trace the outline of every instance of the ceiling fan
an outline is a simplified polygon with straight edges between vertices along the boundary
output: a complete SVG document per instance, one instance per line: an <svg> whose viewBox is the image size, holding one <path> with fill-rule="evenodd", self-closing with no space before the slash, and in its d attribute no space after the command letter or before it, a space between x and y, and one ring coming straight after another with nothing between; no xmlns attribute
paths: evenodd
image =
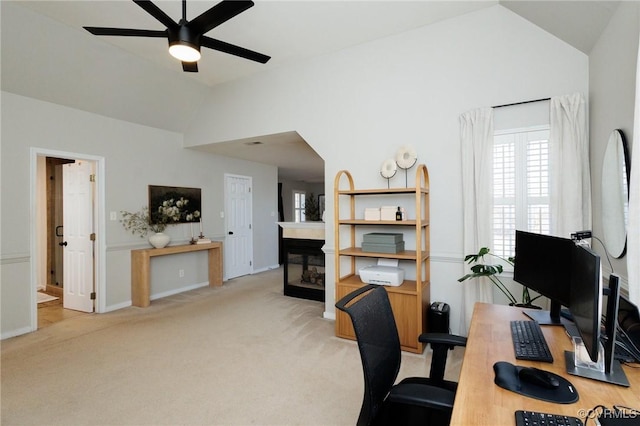
<svg viewBox="0 0 640 426"><path fill-rule="evenodd" d="M100 27L83 27L91 33L100 36L121 36L167 38L169 43L169 53L182 62L183 72L198 72L197 62L201 57L200 48L205 47L265 64L270 58L269 56L205 36L204 34L254 5L253 1L224 0L190 21L186 20L186 0L182 0L182 19L177 23L153 3L148 0L132 0L139 6L165 26L165 30L153 30Z"/></svg>

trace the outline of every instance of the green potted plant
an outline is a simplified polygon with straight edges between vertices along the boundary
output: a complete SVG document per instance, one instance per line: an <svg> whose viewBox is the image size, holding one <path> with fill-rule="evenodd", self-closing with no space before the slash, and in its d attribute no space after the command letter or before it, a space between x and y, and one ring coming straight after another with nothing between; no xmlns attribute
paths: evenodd
<svg viewBox="0 0 640 426"><path fill-rule="evenodd" d="M492 256L505 262L513 267L515 260L513 257L505 258L492 253L488 247L482 247L477 254L472 254L466 255L464 261L471 266L471 272L458 279L458 282L463 282L470 279L482 277L486 277L507 297L510 305L521 306L541 309L531 303L542 296L536 296L532 298L527 287L523 286L520 303L513 294L502 281L499 276L503 271L503 265L497 264L485 263L485 256Z"/></svg>
<svg viewBox="0 0 640 426"><path fill-rule="evenodd" d="M120 221L125 229L136 235L136 234L143 238L150 232L157 233L161 233L166 229L167 225L166 221L151 224L148 207L143 207L140 211L136 212L121 211L122 217Z"/></svg>

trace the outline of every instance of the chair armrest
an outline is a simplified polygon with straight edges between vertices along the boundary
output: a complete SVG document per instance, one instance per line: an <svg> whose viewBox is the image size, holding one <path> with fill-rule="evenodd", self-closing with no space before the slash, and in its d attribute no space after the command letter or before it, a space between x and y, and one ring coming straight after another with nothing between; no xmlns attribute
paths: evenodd
<svg viewBox="0 0 640 426"><path fill-rule="evenodd" d="M447 411L452 411L455 395L452 391L434 386L414 383L401 383L394 386L391 390L388 397L389 402L413 405Z"/></svg>
<svg viewBox="0 0 640 426"><path fill-rule="evenodd" d="M455 335L446 333L424 333L419 336L419 341L424 343L437 344L444 344L450 346L466 346L467 338L462 336Z"/></svg>
<svg viewBox="0 0 640 426"><path fill-rule="evenodd" d="M431 344L432 349L433 351L429 376L434 382L443 381L444 377L448 351L453 349L456 346L466 346L467 338L446 333L424 333L419 336L419 341L425 343Z"/></svg>
<svg viewBox="0 0 640 426"><path fill-rule="evenodd" d="M348 294L341 299L335 303L335 307L344 312L347 312L347 306L351 301L364 293L375 289L381 286L369 284L358 289Z"/></svg>

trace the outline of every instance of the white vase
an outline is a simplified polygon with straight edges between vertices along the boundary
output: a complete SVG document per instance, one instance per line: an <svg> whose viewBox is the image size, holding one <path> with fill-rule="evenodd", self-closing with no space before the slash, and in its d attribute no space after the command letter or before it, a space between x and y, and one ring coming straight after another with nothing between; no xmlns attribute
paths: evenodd
<svg viewBox="0 0 640 426"><path fill-rule="evenodd" d="M166 246L167 246L170 241L170 236L164 233L159 232L151 235L148 238L149 242L153 247L158 248L162 248Z"/></svg>

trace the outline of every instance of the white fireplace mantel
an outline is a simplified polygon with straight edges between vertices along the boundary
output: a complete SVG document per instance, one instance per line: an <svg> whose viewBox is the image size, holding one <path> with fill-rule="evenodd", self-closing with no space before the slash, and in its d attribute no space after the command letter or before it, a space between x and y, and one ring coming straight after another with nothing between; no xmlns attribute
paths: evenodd
<svg viewBox="0 0 640 426"><path fill-rule="evenodd" d="M283 238L302 239L325 240L325 222L277 222L279 226L283 228Z"/></svg>

